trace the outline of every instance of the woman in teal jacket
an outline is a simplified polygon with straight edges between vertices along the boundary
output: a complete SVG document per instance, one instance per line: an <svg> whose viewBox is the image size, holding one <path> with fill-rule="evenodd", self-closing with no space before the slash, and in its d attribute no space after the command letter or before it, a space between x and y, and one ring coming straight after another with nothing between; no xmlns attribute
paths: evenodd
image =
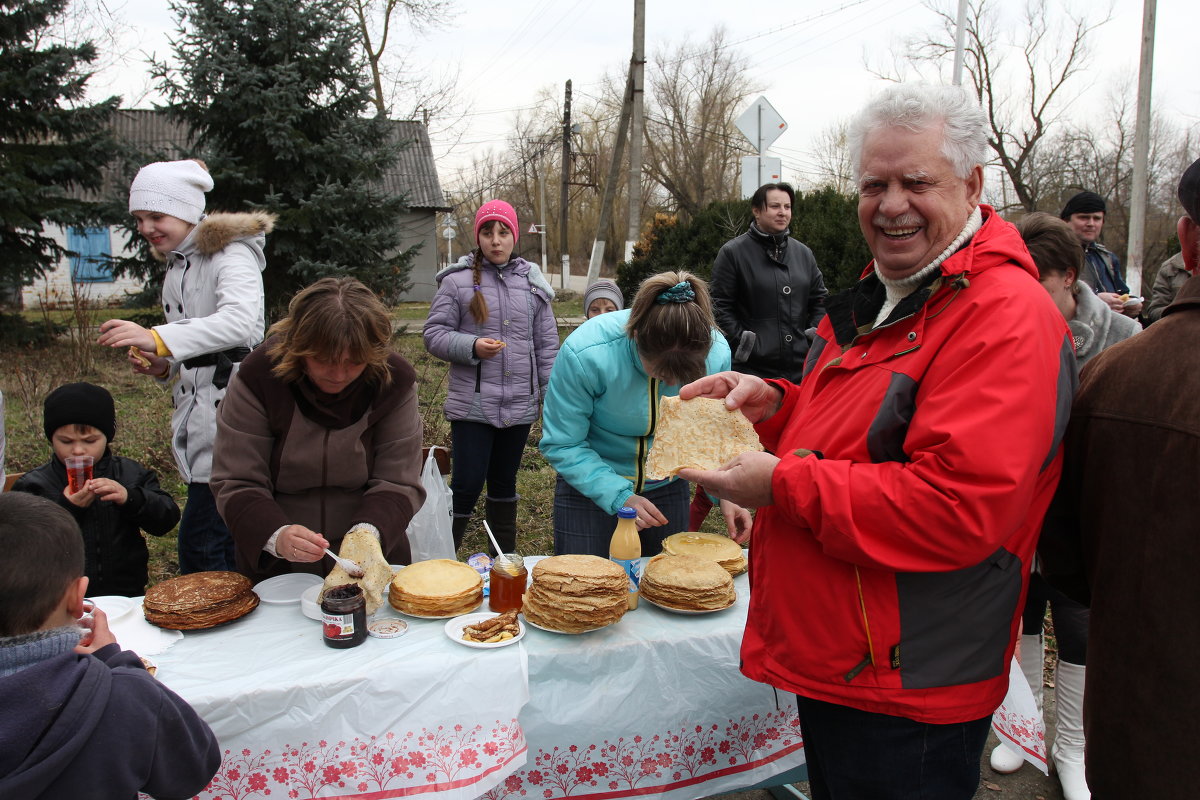
<svg viewBox="0 0 1200 800"><path fill-rule="evenodd" d="M608 542L615 527L617 510L625 505L637 509L643 555L658 554L664 537L686 529L688 519L689 485L680 479L648 480L643 464L654 437L659 398L678 394L679 386L699 377L730 368L730 349L715 324L706 282L686 272L666 272L644 280L630 309L603 314L587 321L565 339L552 371L543 413L542 452L558 473L554 505L555 552L608 556ZM751 527L748 512L731 504L722 504L730 534L743 540Z"/></svg>

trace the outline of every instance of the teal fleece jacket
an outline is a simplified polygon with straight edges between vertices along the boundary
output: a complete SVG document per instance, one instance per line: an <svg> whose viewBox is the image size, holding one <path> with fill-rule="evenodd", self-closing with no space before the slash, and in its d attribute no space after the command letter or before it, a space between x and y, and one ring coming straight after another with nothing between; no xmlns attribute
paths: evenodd
<svg viewBox="0 0 1200 800"><path fill-rule="evenodd" d="M659 398L678 395L679 385L668 385L646 375L634 342L626 335L629 309L595 316L576 329L563 342L552 370L543 412L541 451L561 477L607 513L614 514L633 495L645 489L644 462L653 440ZM730 349L719 329L714 328L706 365L708 374L730 369Z"/></svg>

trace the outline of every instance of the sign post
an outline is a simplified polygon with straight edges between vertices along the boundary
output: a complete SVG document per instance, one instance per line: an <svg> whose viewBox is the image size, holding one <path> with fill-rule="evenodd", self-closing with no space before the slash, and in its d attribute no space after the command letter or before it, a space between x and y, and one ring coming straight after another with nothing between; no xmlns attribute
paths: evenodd
<svg viewBox="0 0 1200 800"><path fill-rule="evenodd" d="M742 194L744 198L750 197L758 187L765 183L779 181L781 173L781 159L764 157L765 150L778 139L787 128L787 124L764 96L760 96L746 111L735 120L735 125L751 143L759 155L742 158Z"/></svg>
<svg viewBox="0 0 1200 800"><path fill-rule="evenodd" d="M452 215L446 214L443 221L444 227L442 233L447 242L447 266L453 263L452 252L452 242L457 232L455 219Z"/></svg>

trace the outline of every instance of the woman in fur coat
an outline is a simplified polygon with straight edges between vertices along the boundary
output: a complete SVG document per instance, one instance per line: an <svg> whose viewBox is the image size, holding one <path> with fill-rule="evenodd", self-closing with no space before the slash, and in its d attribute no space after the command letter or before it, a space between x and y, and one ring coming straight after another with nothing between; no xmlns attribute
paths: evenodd
<svg viewBox="0 0 1200 800"><path fill-rule="evenodd" d="M265 212L205 214L205 193L214 186L206 166L199 159L152 163L140 169L130 188L129 207L140 233L166 265L162 296L166 323L148 329L128 320L109 320L101 325L100 345L129 349L128 358L135 372L153 377L173 390L172 443L175 462L188 487L188 498L179 527L178 554L181 573L234 569L233 539L217 511L209 486L217 407L242 359L263 339L264 311L263 277L265 236L271 231L276 217Z"/></svg>

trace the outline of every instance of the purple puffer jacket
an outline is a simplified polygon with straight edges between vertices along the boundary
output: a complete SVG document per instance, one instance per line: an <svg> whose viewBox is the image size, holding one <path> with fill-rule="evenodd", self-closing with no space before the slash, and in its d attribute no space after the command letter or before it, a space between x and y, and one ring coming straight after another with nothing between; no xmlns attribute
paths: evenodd
<svg viewBox="0 0 1200 800"><path fill-rule="evenodd" d="M476 323L468 308L473 295L472 253L437 274L438 288L423 330L425 347L433 356L451 362L449 390L444 409L446 419L482 422L498 427L533 423L540 413L540 406L559 345L557 323L550 303L554 293L536 266L516 256L500 269L485 260L481 275L481 288L490 313L484 323ZM473 349L476 338L492 338L505 342L505 347L495 358L484 360L475 357Z"/></svg>

